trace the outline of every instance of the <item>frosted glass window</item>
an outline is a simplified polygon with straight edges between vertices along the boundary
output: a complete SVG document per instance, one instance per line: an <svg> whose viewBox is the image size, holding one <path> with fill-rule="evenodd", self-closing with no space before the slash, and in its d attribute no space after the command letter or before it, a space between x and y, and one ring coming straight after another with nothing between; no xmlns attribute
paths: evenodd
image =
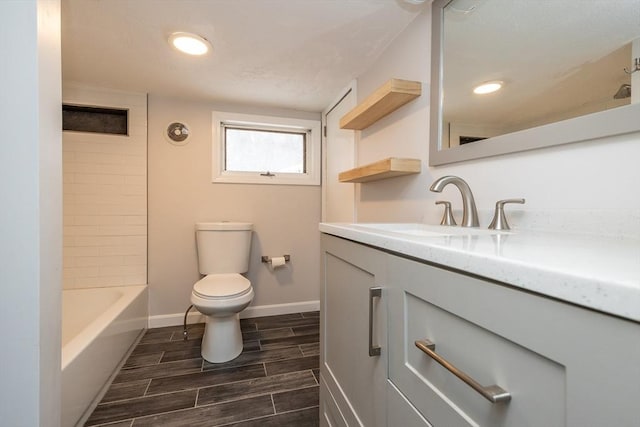
<svg viewBox="0 0 640 427"><path fill-rule="evenodd" d="M291 132L230 127L225 127L225 170L236 172L260 172L266 174L284 173L291 174L301 174L307 172L306 161L306 132Z"/></svg>
<svg viewBox="0 0 640 427"><path fill-rule="evenodd" d="M320 185L320 171L321 125L320 120L315 120L214 111L212 115L212 183L264 184L271 185Z"/></svg>

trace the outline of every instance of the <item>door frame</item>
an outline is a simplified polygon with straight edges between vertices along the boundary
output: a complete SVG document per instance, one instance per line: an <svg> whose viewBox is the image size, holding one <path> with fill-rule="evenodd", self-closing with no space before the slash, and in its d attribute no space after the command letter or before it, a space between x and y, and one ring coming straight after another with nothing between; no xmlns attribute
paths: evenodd
<svg viewBox="0 0 640 427"><path fill-rule="evenodd" d="M338 96L324 109L321 115L322 138L321 151L322 151L321 158L321 220L323 223L326 219L326 211L327 171L327 115L351 92L355 98L357 103L357 80L353 79L346 87L340 91ZM359 140L359 132L354 131L353 144L353 148L354 168L358 162L358 152L357 148ZM354 190L353 208L354 212L354 223L357 217L357 207Z"/></svg>

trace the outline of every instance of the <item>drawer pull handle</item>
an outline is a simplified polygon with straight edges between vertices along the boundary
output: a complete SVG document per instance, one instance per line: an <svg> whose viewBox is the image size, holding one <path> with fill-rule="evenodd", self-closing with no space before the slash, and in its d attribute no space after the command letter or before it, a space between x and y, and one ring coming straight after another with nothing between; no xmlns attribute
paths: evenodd
<svg viewBox="0 0 640 427"><path fill-rule="evenodd" d="M435 343L425 339L423 340L415 340L415 346L417 347L428 356L433 359L476 391L492 403L508 403L511 399L511 394L497 385L483 386L472 378L467 374L459 369L435 352Z"/></svg>
<svg viewBox="0 0 640 427"><path fill-rule="evenodd" d="M382 298L382 287L374 287L369 289L369 345L369 357L380 356L381 352L381 347L373 344L373 300L375 297Z"/></svg>

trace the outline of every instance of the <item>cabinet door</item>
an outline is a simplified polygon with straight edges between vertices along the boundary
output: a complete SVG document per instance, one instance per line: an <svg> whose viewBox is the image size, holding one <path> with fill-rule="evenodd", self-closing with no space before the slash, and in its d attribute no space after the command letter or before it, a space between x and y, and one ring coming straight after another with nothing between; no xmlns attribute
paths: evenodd
<svg viewBox="0 0 640 427"><path fill-rule="evenodd" d="M321 344L320 371L322 392L321 397L321 425L382 426L386 423L385 405L387 366L385 289L381 289L379 297L375 289L384 287L386 256L382 252L324 234L322 238L323 250L320 340ZM370 352L370 345L375 350Z"/></svg>
<svg viewBox="0 0 640 427"><path fill-rule="evenodd" d="M390 255L388 292L389 326L389 378L434 427L462 426L513 427L574 427L597 426L640 427L637 407L640 396L640 325L525 292L511 287ZM483 386L497 385L512 395L510 402L492 403L416 346L415 341L425 339L435 342L435 352L450 363L449 367L461 370Z"/></svg>
<svg viewBox="0 0 640 427"><path fill-rule="evenodd" d="M391 381L387 380L387 425L390 427L433 427L429 423L395 386Z"/></svg>

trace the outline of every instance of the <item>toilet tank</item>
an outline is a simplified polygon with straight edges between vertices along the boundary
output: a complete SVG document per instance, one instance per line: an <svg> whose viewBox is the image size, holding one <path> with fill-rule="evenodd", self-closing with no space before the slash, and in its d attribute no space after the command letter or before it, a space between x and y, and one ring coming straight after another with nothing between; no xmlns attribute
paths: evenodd
<svg viewBox="0 0 640 427"><path fill-rule="evenodd" d="M247 272L249 267L249 259L253 224L249 223L229 222L213 222L209 223L196 223L196 238L199 270L200 274L242 273Z"/></svg>

